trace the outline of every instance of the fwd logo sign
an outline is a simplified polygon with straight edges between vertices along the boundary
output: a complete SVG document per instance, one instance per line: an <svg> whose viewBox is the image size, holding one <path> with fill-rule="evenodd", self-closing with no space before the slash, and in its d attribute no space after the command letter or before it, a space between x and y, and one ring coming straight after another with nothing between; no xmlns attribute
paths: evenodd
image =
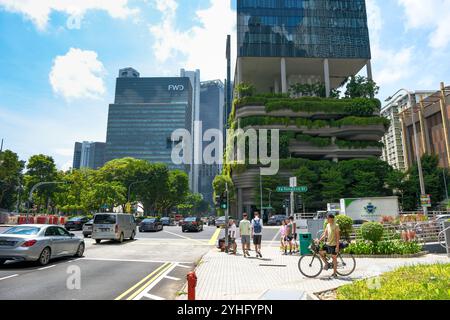
<svg viewBox="0 0 450 320"><path fill-rule="evenodd" d="M184 85L169 85L168 87L168 91L184 91Z"/></svg>

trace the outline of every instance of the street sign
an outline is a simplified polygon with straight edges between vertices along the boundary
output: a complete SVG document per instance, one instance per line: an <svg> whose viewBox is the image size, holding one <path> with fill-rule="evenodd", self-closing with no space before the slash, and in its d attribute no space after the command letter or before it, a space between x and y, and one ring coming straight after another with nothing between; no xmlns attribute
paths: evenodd
<svg viewBox="0 0 450 320"><path fill-rule="evenodd" d="M433 206L431 204L431 196L429 195L422 195L420 200L421 202L421 206L424 207L429 207Z"/></svg>
<svg viewBox="0 0 450 320"><path fill-rule="evenodd" d="M308 187L304 186L296 187L285 187L279 186L281 187L277 187L276 192L279 193L292 193L290 192L299 193L304 193L308 192Z"/></svg>

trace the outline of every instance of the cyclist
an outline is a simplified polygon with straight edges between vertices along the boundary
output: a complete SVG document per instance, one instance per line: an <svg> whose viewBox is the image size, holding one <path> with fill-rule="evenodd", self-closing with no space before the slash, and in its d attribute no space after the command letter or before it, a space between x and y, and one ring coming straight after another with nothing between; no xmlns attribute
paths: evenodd
<svg viewBox="0 0 450 320"><path fill-rule="evenodd" d="M328 263L326 258L326 254L332 255L334 273L333 273L332 277L337 278L337 255L339 254L340 246L340 231L339 227L336 223L335 219L335 215L330 212L327 216L327 225L324 232L322 236L318 241L321 242L326 239L324 250L320 250L320 256L324 262L325 270L329 269Z"/></svg>

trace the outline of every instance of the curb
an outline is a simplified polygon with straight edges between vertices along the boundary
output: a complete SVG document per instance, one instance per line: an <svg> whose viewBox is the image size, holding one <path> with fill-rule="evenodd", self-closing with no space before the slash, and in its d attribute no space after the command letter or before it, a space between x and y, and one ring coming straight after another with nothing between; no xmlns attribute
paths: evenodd
<svg viewBox="0 0 450 320"><path fill-rule="evenodd" d="M353 255L354 258L360 258L381 259L389 259L416 258L422 257L427 255L430 253L427 251L423 251L421 252L416 254L400 255L396 254L398 255Z"/></svg>

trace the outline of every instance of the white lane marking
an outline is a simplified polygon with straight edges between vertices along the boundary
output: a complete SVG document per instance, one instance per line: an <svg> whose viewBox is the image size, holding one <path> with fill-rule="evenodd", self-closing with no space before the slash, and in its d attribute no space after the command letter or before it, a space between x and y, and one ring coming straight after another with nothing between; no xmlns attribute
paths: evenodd
<svg viewBox="0 0 450 320"><path fill-rule="evenodd" d="M178 264L174 264L170 267L163 273L153 282L147 287L138 295L132 300L140 300L147 294L162 280L171 272L178 266Z"/></svg>
<svg viewBox="0 0 450 320"><path fill-rule="evenodd" d="M273 238L270 244L272 246L273 246L279 236L281 232L281 229L280 229Z"/></svg>
<svg viewBox="0 0 450 320"><path fill-rule="evenodd" d="M204 242L199 240L187 237L174 233L166 231L162 231L164 232L178 237L188 240L189 240L203 244L204 244ZM209 240L208 241L209 243Z"/></svg>
<svg viewBox="0 0 450 320"><path fill-rule="evenodd" d="M54 267L56 267L56 265L51 265L53 266L44 267L37 269L40 271L50 269Z"/></svg>
<svg viewBox="0 0 450 320"><path fill-rule="evenodd" d="M180 263L184 263L189 264L189 262L185 262L167 261L145 260L127 259L119 259L99 258L95 258L85 257L87 258L82 258L75 261L81 260L96 261L115 262L131 262L150 263L168 263L168 262L176 264Z"/></svg>
<svg viewBox="0 0 450 320"><path fill-rule="evenodd" d="M149 294L145 294L142 296L153 300L166 300L166 299L161 297Z"/></svg>
<svg viewBox="0 0 450 320"><path fill-rule="evenodd" d="M19 276L19 274L13 274L15 275L11 275L6 277L0 278L0 281L5 280Z"/></svg>
<svg viewBox="0 0 450 320"><path fill-rule="evenodd" d="M174 277L168 276L165 277L165 278L170 280L179 281L182 279Z"/></svg>
<svg viewBox="0 0 450 320"><path fill-rule="evenodd" d="M192 269L190 268L192 267L183 265L181 264L182 263L178 264L178 267L186 268L187 269Z"/></svg>

